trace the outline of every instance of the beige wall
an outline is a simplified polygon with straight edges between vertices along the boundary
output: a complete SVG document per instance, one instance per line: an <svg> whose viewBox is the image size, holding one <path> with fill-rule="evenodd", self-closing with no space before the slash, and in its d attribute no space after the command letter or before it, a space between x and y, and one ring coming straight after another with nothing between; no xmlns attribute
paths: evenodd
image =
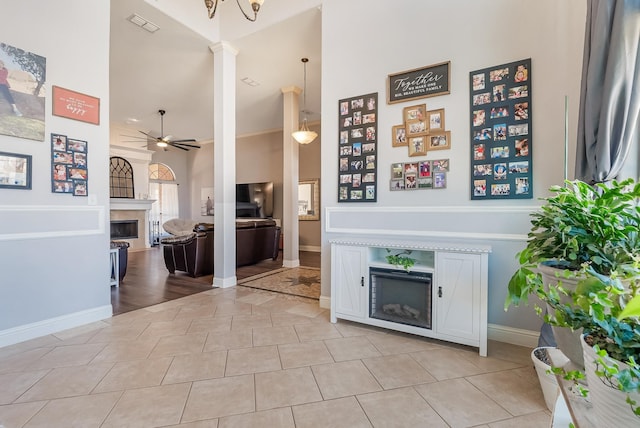
<svg viewBox="0 0 640 428"><path fill-rule="evenodd" d="M320 124L310 124L310 129L316 131L319 135L317 139L308 145L301 145L299 151L299 180L316 179L320 179L321 173L321 146L322 136L320 133ZM321 225L323 208L320 204L320 219L316 221L299 221L299 245L301 250L305 250L320 251L321 239ZM322 186L321 180L318 185Z"/></svg>

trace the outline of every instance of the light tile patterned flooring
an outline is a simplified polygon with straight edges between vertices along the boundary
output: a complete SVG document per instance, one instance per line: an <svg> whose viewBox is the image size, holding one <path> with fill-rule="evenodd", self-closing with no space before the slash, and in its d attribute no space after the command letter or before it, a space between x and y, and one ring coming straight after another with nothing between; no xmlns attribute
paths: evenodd
<svg viewBox="0 0 640 428"><path fill-rule="evenodd" d="M227 289L215 289L120 315L107 320L0 349L0 426L5 428L24 427L221 427L479 427L504 428L549 427L550 419L529 355L530 349L490 341L488 358L479 357L476 349L341 321L331 325L328 311L320 308L317 302L238 286Z"/></svg>

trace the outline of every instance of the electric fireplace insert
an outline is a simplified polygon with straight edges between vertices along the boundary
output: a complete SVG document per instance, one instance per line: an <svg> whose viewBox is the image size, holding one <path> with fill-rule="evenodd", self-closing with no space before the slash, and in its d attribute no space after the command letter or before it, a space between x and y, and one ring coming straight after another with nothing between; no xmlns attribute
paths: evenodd
<svg viewBox="0 0 640 428"><path fill-rule="evenodd" d="M391 322L404 324L428 329L432 329L432 273L418 272L407 272L403 270L388 269L371 267L369 271L370 279L370 286L369 317Z"/></svg>

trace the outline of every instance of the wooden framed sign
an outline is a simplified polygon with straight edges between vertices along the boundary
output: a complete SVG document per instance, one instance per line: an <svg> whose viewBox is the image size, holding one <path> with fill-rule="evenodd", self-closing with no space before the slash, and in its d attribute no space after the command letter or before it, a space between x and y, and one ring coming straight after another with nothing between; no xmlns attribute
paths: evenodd
<svg viewBox="0 0 640 428"><path fill-rule="evenodd" d="M53 103L52 114L54 115L98 125L100 122L100 99L84 94L56 86L52 86L52 93Z"/></svg>
<svg viewBox="0 0 640 428"><path fill-rule="evenodd" d="M411 100L448 94L450 93L450 61L388 75L387 82L387 93L388 97L387 102L390 104Z"/></svg>

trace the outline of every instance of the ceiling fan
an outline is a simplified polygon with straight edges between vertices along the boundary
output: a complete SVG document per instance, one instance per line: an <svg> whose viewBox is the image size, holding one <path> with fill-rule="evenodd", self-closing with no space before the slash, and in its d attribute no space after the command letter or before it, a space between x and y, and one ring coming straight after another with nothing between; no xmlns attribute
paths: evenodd
<svg viewBox="0 0 640 428"><path fill-rule="evenodd" d="M157 111L161 117L161 132L159 137L154 136L148 133L143 131L138 131L143 134L150 139L155 140L157 146L166 149L167 146L171 146L188 152L190 148L195 148L197 149L202 148L198 145L193 144L189 144L197 141L194 139L189 139L171 140L172 135L164 135L163 122L163 118L166 112L165 110L161 109Z"/></svg>

